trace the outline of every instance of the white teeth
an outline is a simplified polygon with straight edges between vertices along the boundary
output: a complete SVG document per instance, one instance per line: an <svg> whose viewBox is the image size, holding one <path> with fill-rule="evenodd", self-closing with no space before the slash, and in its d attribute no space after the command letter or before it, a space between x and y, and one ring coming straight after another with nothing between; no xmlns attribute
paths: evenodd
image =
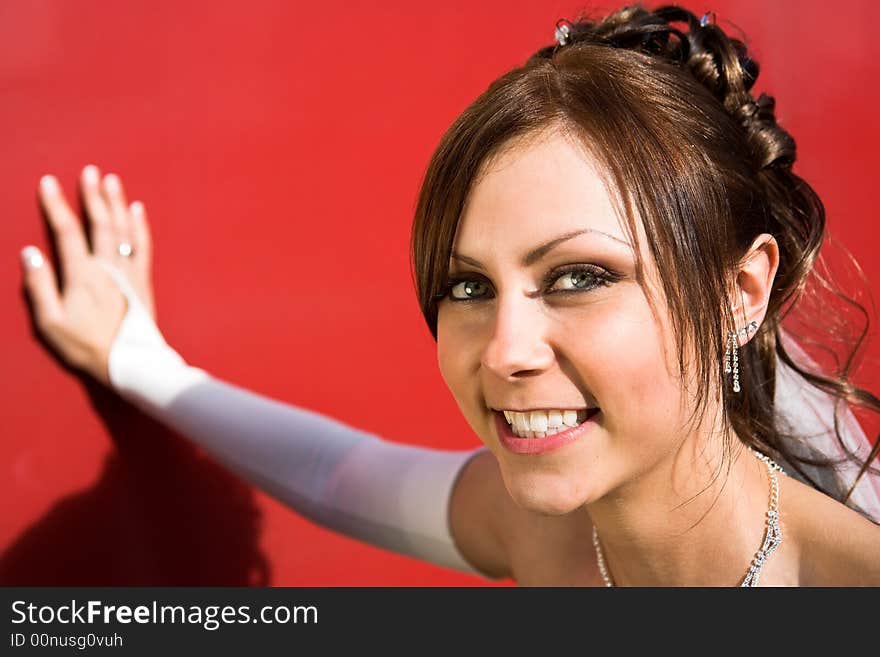
<svg viewBox="0 0 880 657"><path fill-rule="evenodd" d="M544 411L532 411L530 415L530 427L532 431L539 432L545 432L548 427L548 414Z"/></svg>
<svg viewBox="0 0 880 657"><path fill-rule="evenodd" d="M513 411L503 411L505 418L512 428L513 433L522 437L544 437L558 433L572 427L578 426L587 419L588 410L563 410L533 411L524 413Z"/></svg>

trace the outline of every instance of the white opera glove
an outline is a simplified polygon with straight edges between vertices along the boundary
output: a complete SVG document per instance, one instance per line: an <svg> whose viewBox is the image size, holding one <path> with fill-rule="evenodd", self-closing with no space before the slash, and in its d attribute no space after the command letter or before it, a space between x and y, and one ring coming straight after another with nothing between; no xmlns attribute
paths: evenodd
<svg viewBox="0 0 880 657"><path fill-rule="evenodd" d="M109 355L109 376L113 389L144 412L187 437L235 473L318 524L379 547L447 567L487 577L464 559L453 542L448 523L449 502L455 482L464 465L483 448L464 451L447 451L393 443L320 414L264 397L214 378L204 370L189 365L165 340L122 272L106 261L100 261L116 280L129 304Z"/></svg>

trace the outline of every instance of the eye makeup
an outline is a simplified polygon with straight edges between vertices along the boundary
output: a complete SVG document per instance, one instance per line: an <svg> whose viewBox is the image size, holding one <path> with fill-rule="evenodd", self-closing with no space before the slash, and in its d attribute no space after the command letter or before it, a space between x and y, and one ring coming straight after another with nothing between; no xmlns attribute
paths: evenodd
<svg viewBox="0 0 880 657"><path fill-rule="evenodd" d="M567 296L587 293L598 288L610 285L624 278L622 274L594 264L581 263L564 265L551 270L543 277L541 294L545 296ZM482 301L494 297L484 295L469 297L455 296L453 290L463 284L474 284L485 285L491 289L491 285L485 275L474 272L464 272L450 275L441 292L436 295L437 299L446 298L455 303L472 303ZM573 275L572 279L588 281L585 285L553 289L552 284L568 275ZM466 287L461 291L467 294L470 288Z"/></svg>

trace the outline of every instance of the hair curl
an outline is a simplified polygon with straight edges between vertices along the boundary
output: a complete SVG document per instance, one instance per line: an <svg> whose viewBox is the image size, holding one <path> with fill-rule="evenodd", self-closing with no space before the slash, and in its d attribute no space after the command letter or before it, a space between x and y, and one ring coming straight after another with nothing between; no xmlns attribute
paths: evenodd
<svg viewBox="0 0 880 657"><path fill-rule="evenodd" d="M649 251L661 270L677 274L661 278L677 344L680 373L688 372L685 354L694 349L698 400L690 420L700 419L714 389L721 396L724 428L732 426L742 442L789 465L801 480L870 517L849 499L856 485L878 455L878 441L866 459L853 452L842 438L838 424L838 408L847 402L880 413L880 399L849 381L855 358L869 330L865 308L836 289L815 265L826 233L824 205L811 187L791 170L796 158L796 142L776 121L774 99L763 93L755 99L751 92L760 70L742 42L679 6L664 6L650 11L638 5L625 7L598 21L583 17L571 24L568 42L539 48L523 65L498 78L457 119L443 137L427 168L415 212L411 245L415 284L421 309L433 337L437 338L437 302L445 288L453 239L469 192L487 163L515 139L556 127L572 133L604 166L634 244L637 218L644 224ZM866 322L843 364L832 374L808 371L791 358L781 340L782 321L804 300L824 289L861 311ZM753 338L740 349L742 394L729 391L720 368L729 330L747 322L733 316L731 277L754 239L761 233L772 233L779 246L780 260L765 318ZM809 384L835 397L835 433L846 459L860 464L858 477L847 490L833 474L840 462L811 451L807 437L790 434L775 413L776 356ZM636 275L643 282L643 262L637 260ZM700 280L702 285L680 285L683 280ZM734 446L725 441L725 455L730 456ZM832 477L814 476L826 469Z"/></svg>

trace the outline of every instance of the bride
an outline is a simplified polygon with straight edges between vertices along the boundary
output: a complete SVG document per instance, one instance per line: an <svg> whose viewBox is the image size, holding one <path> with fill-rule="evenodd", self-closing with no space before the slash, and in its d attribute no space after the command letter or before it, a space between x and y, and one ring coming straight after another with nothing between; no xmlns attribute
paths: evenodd
<svg viewBox="0 0 880 657"><path fill-rule="evenodd" d="M235 387L186 362L164 339L156 324L150 280L150 234L143 204L128 203L119 177L87 166L80 181L90 221L88 242L54 178L45 176L39 193L57 243L66 288L59 292L52 266L34 246L23 250L24 277L37 327L62 358L194 441L227 466L313 521L361 540L435 563L525 585L649 586L880 585L880 487L870 443L843 401L855 401L880 412L878 398L820 370L782 324L804 295L824 234L824 210L812 189L793 173L795 142L775 121L772 98L750 94L758 69L741 44L705 18L673 6L653 11L630 6L597 21L559 22L555 42L494 82L450 127L429 163L413 224L412 254L421 311L435 339L442 377L483 447L458 453L394 444L333 419Z"/></svg>

